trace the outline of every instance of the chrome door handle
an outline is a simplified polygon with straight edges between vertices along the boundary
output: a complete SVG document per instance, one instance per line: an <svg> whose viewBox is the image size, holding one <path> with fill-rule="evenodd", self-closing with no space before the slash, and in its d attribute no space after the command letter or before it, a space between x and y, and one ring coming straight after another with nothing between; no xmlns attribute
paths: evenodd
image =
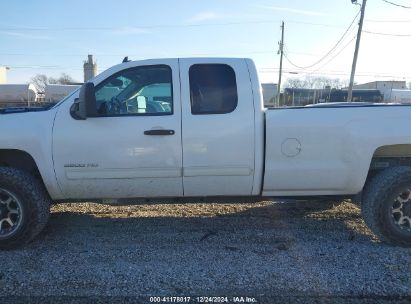
<svg viewBox="0 0 411 304"><path fill-rule="evenodd" d="M174 130L164 129L160 129L156 130L148 130L144 131L144 135L154 135L161 136L170 135L174 135L175 133L175 131Z"/></svg>

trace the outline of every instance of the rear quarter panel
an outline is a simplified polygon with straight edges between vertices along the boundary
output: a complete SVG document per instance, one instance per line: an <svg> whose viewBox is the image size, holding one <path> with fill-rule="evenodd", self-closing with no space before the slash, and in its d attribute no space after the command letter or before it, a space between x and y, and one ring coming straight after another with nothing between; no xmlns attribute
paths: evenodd
<svg viewBox="0 0 411 304"><path fill-rule="evenodd" d="M342 195L357 194L363 188L374 152L380 146L396 144L411 144L411 131L409 124L411 113L411 106L374 106L356 107L304 108L296 108L268 110L266 114L266 147L263 195L272 196Z"/></svg>

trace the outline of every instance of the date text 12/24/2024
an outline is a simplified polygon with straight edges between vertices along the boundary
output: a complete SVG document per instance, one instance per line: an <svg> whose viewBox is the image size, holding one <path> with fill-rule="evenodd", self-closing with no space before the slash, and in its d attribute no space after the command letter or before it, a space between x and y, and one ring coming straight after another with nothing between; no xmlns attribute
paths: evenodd
<svg viewBox="0 0 411 304"><path fill-rule="evenodd" d="M253 297L236 296L230 297L212 297L206 296L190 297L178 296L180 297L174 296L170 296L166 297L150 297L150 303L258 303L257 299Z"/></svg>

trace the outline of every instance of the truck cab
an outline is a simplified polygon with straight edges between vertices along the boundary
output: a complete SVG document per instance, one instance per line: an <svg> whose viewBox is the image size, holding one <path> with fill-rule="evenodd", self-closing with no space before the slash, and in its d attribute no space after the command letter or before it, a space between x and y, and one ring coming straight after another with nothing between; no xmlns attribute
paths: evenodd
<svg viewBox="0 0 411 304"><path fill-rule="evenodd" d="M263 115L260 99L260 90L251 86L249 69L252 69L256 78L255 66L245 59L170 59L129 62L108 70L93 80L96 107L90 110L85 119L75 119L70 110L76 94L61 104L58 108L54 124L53 143L54 166L59 187L64 198L82 198L159 197L209 196L211 188L214 195L258 195L260 191L260 170L263 160L262 153ZM260 155L256 163L256 154Z"/></svg>

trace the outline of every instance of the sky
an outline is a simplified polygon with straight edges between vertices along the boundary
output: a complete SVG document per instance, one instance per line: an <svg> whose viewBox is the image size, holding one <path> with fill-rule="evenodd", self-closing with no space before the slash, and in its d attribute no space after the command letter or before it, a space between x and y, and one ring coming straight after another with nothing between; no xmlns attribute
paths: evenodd
<svg viewBox="0 0 411 304"><path fill-rule="evenodd" d="M353 21L361 6L352 4L350 0L309 1L303 0L210 0L206 1L178 0L171 1L161 0L144 1L134 0L111 1L105 0L71 1L19 0L7 1L0 1L0 66L9 66L8 83L27 83L35 74L45 74L54 78L65 72L78 81L83 81L82 65L88 54L93 54L100 72L121 61L126 56L133 60L153 58L188 57L251 57L256 63L261 81L277 83L279 63L278 44L281 36L280 23L285 21L285 53L283 79L311 76L324 76L334 78L349 79L359 18ZM359 83L378 80L411 80L411 10L392 5L381 0L368 0L355 80ZM411 0L391 0L400 5L411 6Z"/></svg>

